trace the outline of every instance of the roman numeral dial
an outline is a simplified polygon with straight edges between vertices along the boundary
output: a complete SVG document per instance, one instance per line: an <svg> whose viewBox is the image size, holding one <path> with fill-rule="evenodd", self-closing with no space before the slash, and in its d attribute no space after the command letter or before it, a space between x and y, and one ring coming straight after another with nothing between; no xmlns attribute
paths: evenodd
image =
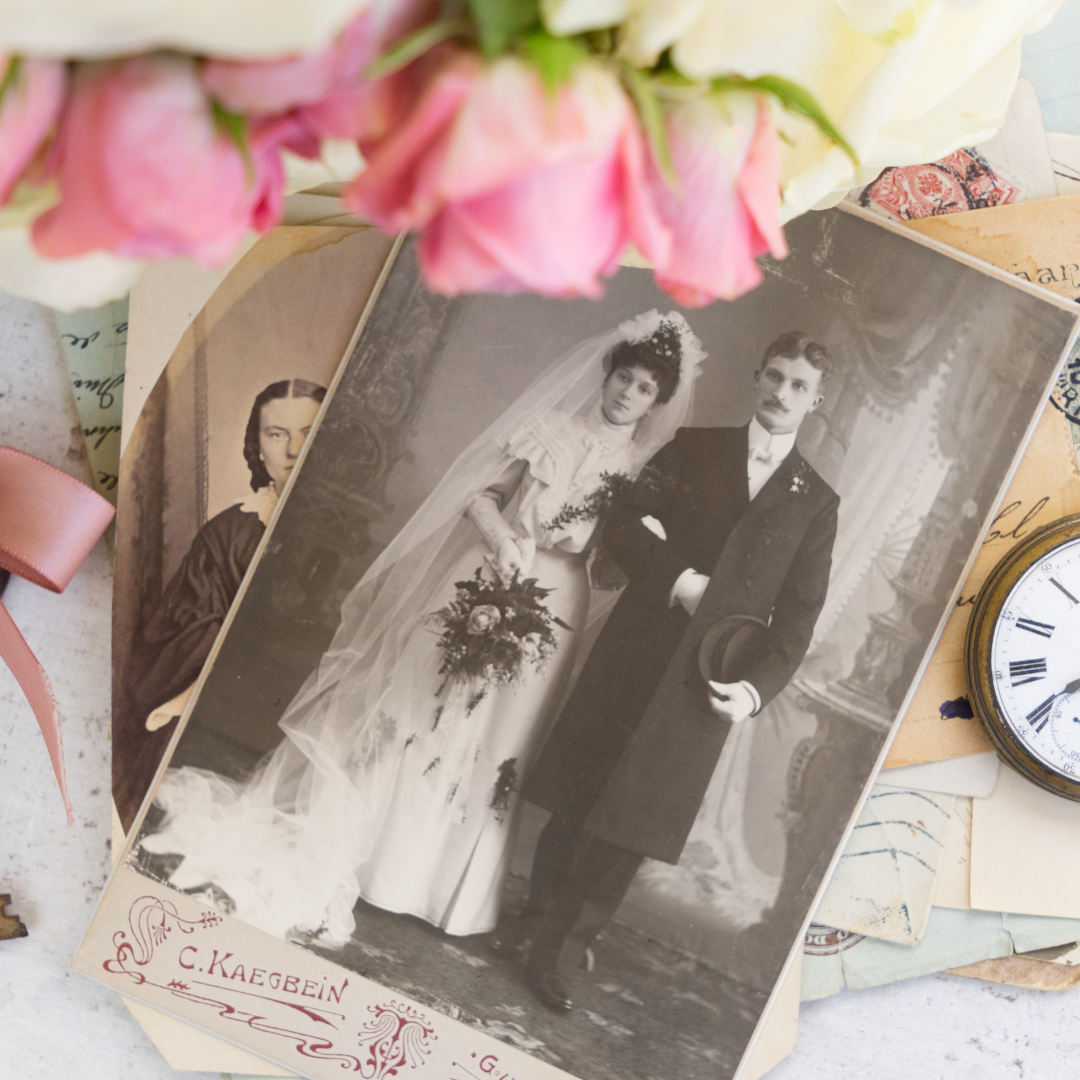
<svg viewBox="0 0 1080 1080"><path fill-rule="evenodd" d="M1056 694L1052 694L1027 714L1026 719L1030 722L1037 732L1041 732L1046 723L1057 696Z"/></svg>
<svg viewBox="0 0 1080 1080"><path fill-rule="evenodd" d="M1003 556L984 584L972 608L966 642L966 671L971 704L1001 757L1034 783L1080 802L1080 512L1031 532Z"/></svg>
<svg viewBox="0 0 1080 1080"><path fill-rule="evenodd" d="M1009 676L1014 687L1043 679L1046 675L1046 658L1011 661L1009 663Z"/></svg>

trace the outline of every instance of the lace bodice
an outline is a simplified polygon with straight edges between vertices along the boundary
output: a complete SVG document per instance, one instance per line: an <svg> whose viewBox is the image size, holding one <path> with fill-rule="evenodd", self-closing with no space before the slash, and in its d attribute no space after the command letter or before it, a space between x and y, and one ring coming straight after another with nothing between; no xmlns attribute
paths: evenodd
<svg viewBox="0 0 1080 1080"><path fill-rule="evenodd" d="M515 461L496 483L470 500L468 515L494 550L505 537L530 538L539 549L558 548L572 554L586 549L614 485L635 475L639 467L633 440L634 425L613 425L598 411L588 418L552 413L530 419L507 440L506 449ZM501 512L513 503L509 521Z"/></svg>

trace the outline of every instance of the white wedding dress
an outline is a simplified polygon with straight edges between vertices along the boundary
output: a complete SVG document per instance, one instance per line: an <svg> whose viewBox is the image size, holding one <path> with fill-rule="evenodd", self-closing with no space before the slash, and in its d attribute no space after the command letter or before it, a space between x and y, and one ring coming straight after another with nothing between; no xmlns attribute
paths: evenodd
<svg viewBox="0 0 1080 1080"><path fill-rule="evenodd" d="M185 855L170 883L189 890L212 883L230 897L238 917L280 936L315 931L321 944L341 943L353 931L352 909L358 897L386 910L418 916L456 936L493 930L518 822L517 792L564 696L590 600L585 562L598 519L582 511L552 530L550 523L568 508L581 510L612 474L634 475L641 464L632 440L634 427L610 425L598 407L587 417L549 415L527 421L505 441L507 459L514 462L492 486L474 496L465 510L477 540L459 556L430 595L427 614L446 605L460 580L472 578L505 537L514 537L525 554L535 553L524 574L551 591L543 603L572 630L553 627L558 646L541 672L526 664L520 682L493 687L470 712L474 686L453 681L440 693L438 630L421 616L414 623L372 709L366 692L346 678L299 708L348 713L354 692L357 708L377 715L353 726L352 744L319 747L354 789L345 796L350 812L328 805L325 796L296 813L281 809L282 780L266 778L289 767L273 760L243 789L207 771L185 768L167 774L156 796L168 815L161 830L141 842L147 851ZM353 831L355 843L336 844L331 834L342 827ZM295 705L281 721L288 734ZM303 792L308 779L301 773L294 787Z"/></svg>

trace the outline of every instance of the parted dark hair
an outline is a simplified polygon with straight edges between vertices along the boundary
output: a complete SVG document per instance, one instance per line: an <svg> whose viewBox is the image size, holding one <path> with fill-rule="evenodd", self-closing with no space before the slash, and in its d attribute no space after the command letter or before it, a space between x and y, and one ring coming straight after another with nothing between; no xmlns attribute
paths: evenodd
<svg viewBox="0 0 1080 1080"><path fill-rule="evenodd" d="M832 360L826 348L812 339L809 335L801 331L790 331L779 336L771 342L765 351L758 370L763 370L769 360L777 356L796 358L802 357L821 373L821 382L822 388L833 370Z"/></svg>
<svg viewBox="0 0 1080 1080"><path fill-rule="evenodd" d="M272 400L287 398L310 398L320 403L324 400L326 392L324 387L303 379L279 381L269 385L256 396L245 432L244 447L244 456L251 473L251 487L254 492L270 484L271 478L261 458L260 447L261 413L263 406Z"/></svg>
<svg viewBox="0 0 1080 1080"><path fill-rule="evenodd" d="M677 328L670 322L662 321L657 329L650 337L638 342L620 341L604 356L604 369L608 376L618 369L642 366L655 377L658 388L656 403L662 405L670 401L679 384L682 353L681 337Z"/></svg>

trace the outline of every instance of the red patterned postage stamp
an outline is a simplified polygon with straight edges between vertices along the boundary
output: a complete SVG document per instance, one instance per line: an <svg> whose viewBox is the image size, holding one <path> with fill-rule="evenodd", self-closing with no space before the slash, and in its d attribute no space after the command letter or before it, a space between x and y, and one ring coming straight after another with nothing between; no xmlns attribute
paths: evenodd
<svg viewBox="0 0 1080 1080"><path fill-rule="evenodd" d="M937 162L887 169L860 193L859 203L865 207L878 206L901 221L1003 205L1015 201L1020 190L993 171L987 162L974 150L960 149Z"/></svg>

